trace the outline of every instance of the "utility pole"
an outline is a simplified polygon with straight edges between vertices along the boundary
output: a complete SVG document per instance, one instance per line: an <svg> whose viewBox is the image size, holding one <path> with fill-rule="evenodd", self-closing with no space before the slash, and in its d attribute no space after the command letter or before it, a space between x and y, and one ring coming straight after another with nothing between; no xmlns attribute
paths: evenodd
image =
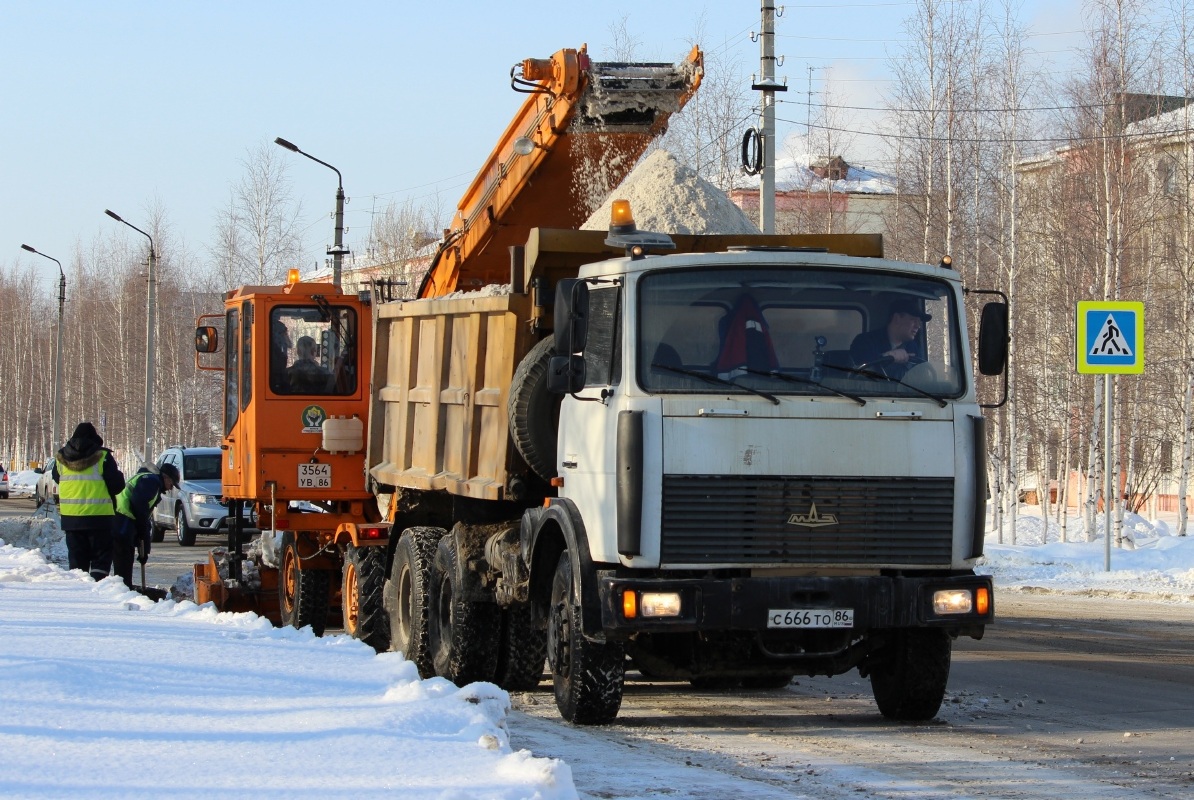
<svg viewBox="0 0 1194 800"><path fill-rule="evenodd" d="M760 191L760 228L764 234L774 234L775 227L775 92L787 91L787 86L775 80L776 57L774 53L774 25L777 8L767 0L763 0L761 7L762 25L759 37L761 51L760 80L752 85L752 90L762 91L761 118L763 157Z"/></svg>

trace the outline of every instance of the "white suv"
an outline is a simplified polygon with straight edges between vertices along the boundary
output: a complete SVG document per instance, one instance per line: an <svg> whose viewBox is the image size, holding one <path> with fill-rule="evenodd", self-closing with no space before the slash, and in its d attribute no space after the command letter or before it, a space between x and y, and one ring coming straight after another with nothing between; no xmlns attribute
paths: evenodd
<svg viewBox="0 0 1194 800"><path fill-rule="evenodd" d="M179 447L166 448L156 460L157 467L169 462L178 469L180 476L179 486L165 493L152 515L153 542L163 541L165 529L174 529L180 546L193 546L198 533L227 533L228 508L223 504L221 480L221 467L222 451L217 447Z"/></svg>

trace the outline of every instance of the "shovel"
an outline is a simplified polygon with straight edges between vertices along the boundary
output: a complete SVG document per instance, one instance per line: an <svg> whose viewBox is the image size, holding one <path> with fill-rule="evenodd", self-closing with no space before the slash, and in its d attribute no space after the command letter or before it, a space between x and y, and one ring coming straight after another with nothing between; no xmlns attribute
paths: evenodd
<svg viewBox="0 0 1194 800"><path fill-rule="evenodd" d="M141 593L146 594L145 556L144 553L144 542L139 539L137 546L137 555L140 566L141 582Z"/></svg>

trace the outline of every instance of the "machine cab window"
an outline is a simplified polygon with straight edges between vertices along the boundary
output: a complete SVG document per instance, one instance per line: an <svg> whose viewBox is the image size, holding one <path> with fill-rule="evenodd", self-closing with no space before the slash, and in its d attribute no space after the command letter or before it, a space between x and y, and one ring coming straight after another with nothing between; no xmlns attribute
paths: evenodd
<svg viewBox="0 0 1194 800"><path fill-rule="evenodd" d="M275 306L270 313L269 383L271 391L280 395L326 396L342 396L354 394L357 388L357 318L354 310L322 304L318 306Z"/></svg>

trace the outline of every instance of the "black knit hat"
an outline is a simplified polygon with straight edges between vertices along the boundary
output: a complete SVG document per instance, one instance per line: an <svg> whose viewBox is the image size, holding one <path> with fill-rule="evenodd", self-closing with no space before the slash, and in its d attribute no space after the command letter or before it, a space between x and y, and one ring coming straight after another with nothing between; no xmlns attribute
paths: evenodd
<svg viewBox="0 0 1194 800"><path fill-rule="evenodd" d="M180 482L180 474L177 468L173 464L165 463L159 467L159 472L162 476L169 477L174 485L174 486L178 486Z"/></svg>

